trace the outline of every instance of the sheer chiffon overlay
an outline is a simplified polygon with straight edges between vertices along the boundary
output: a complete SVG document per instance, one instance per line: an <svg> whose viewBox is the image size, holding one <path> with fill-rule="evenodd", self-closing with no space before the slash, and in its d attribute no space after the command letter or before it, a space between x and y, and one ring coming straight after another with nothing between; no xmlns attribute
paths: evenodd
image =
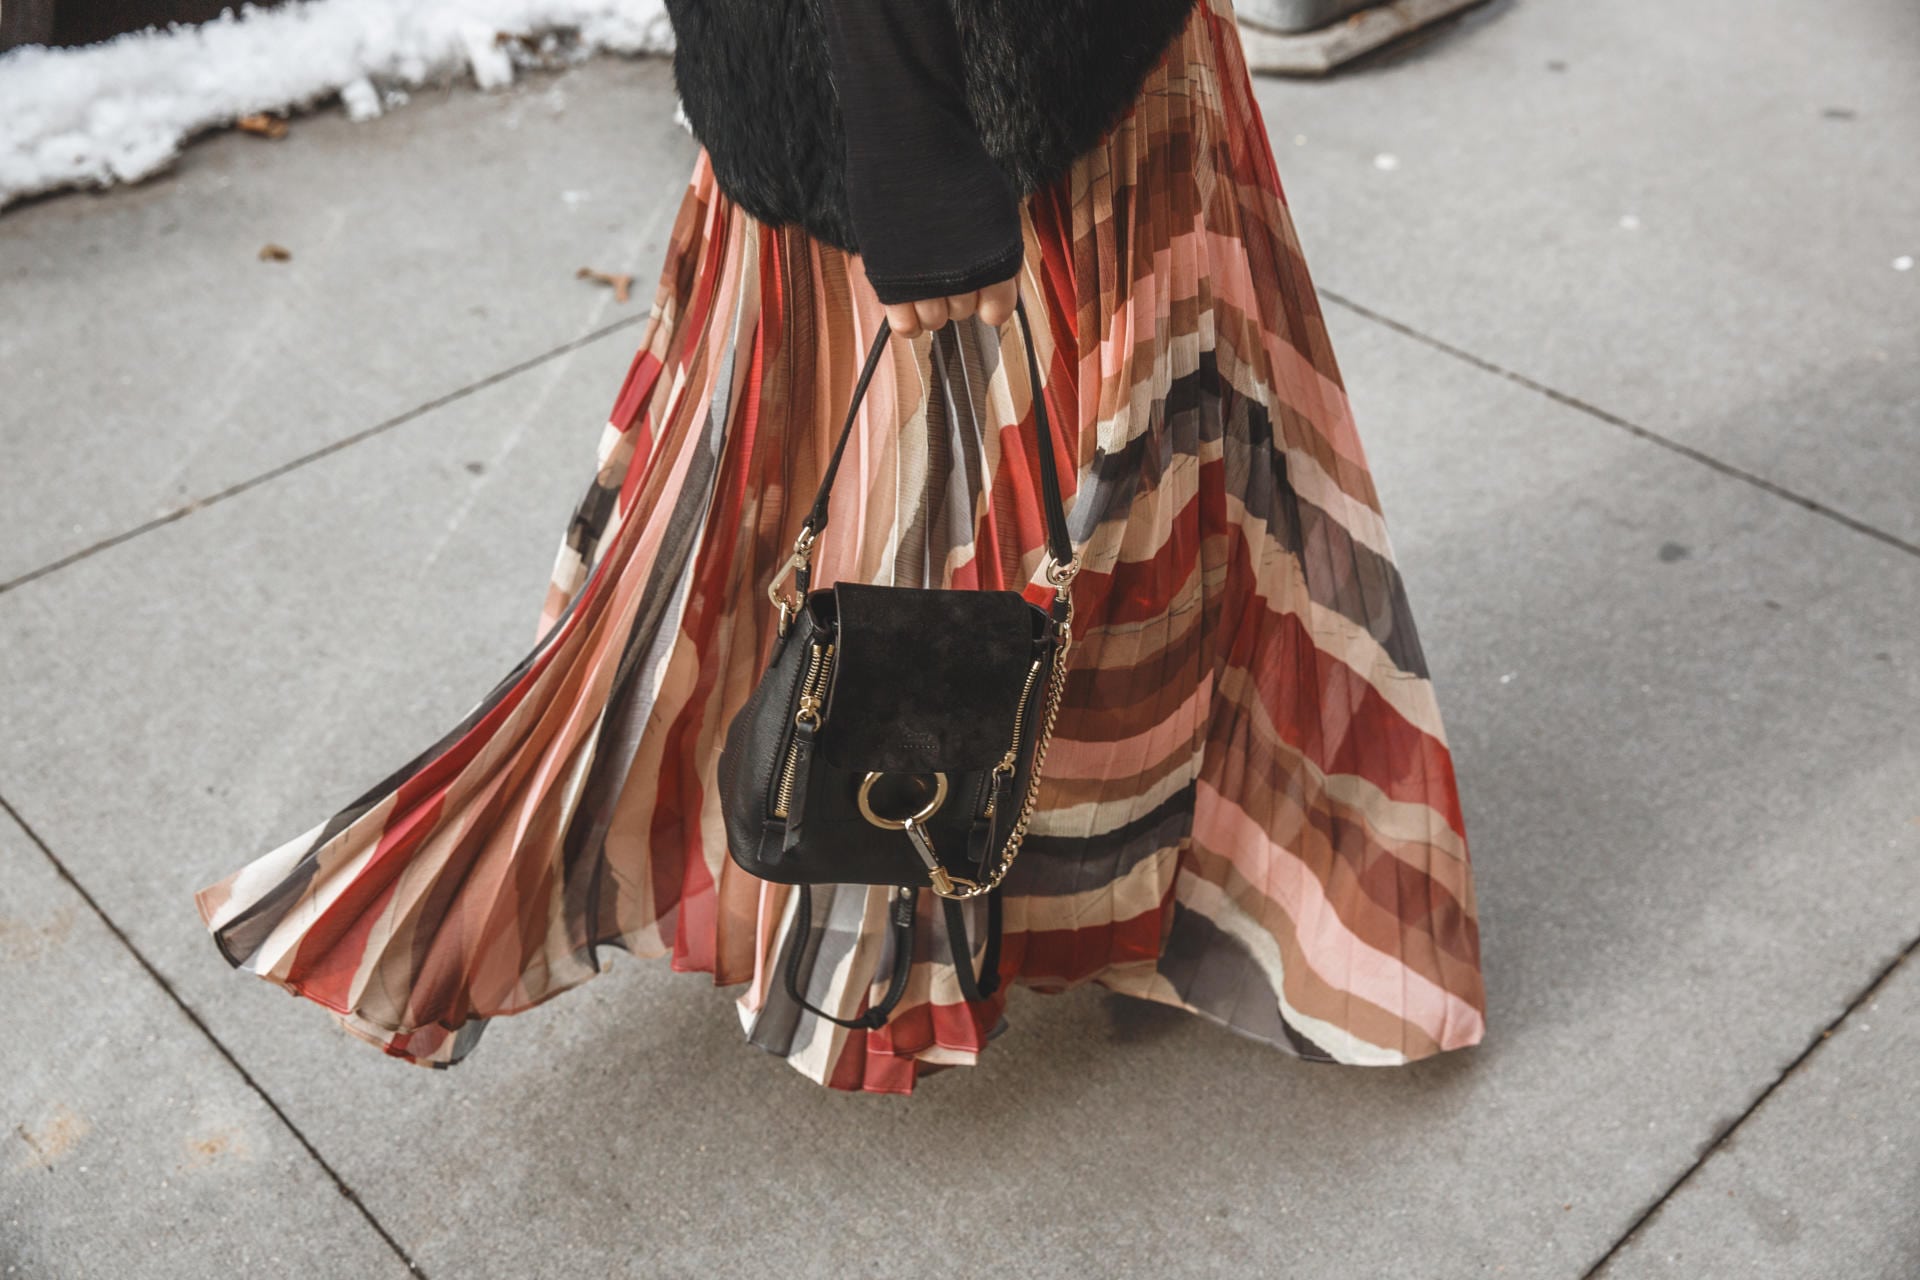
<svg viewBox="0 0 1920 1280"><path fill-rule="evenodd" d="M1124 115L1066 177L1023 202L1021 289L1032 317L1082 571L1075 583L1076 647L1031 834L1005 891L1004 981L1050 992L1089 982L1200 1013L1307 1059L1371 1065L1401 1064L1481 1040L1484 1008L1472 874L1447 742L1377 498L1243 62L1230 0L1202 0ZM357 1034L401 1059L444 1067L469 1053L489 1019L527 1009L594 976L609 945L735 984L745 1036L818 1082L842 1089L908 1093L922 1072L974 1062L1003 1016L1006 989L981 1003L962 998L937 910L922 909L908 992L885 1028L849 1031L798 1009L781 983L798 895L742 873L727 856L715 785L725 728L756 682L778 621L764 591L799 528L880 313L853 258L798 231L755 222L717 190L703 152L687 187L644 334L603 436L596 472L564 539L535 644L522 662L438 743L319 827L198 892L199 910L229 962L326 1006ZM816 558L816 580L1023 588L1043 602L1035 421L1020 332L969 319L891 346L863 406ZM802 978L809 1001L851 1018L884 991L890 967L885 888L819 889Z"/></svg>

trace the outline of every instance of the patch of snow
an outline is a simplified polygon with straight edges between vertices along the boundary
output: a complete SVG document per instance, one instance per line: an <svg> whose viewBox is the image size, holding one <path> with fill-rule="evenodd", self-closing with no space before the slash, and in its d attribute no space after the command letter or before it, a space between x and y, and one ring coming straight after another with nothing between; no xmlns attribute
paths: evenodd
<svg viewBox="0 0 1920 1280"><path fill-rule="evenodd" d="M567 66L598 50L628 55L670 52L673 38L662 0L419 0L399 6L388 0L304 0L265 11L249 5L204 24L143 31L91 46L66 50L29 46L0 54L0 208L19 198L68 187L139 181L167 168L188 138L251 114L303 109L338 97L352 120L368 120L408 102L407 89L469 75L484 89L511 84L516 66Z"/></svg>
<svg viewBox="0 0 1920 1280"><path fill-rule="evenodd" d="M460 35L468 63L477 83L482 90L503 88L512 83L514 71L510 56L499 38L500 32L494 28L481 23L469 22L461 24Z"/></svg>
<svg viewBox="0 0 1920 1280"><path fill-rule="evenodd" d="M378 117L382 114L382 105L379 93L368 78L363 77L346 84L340 91L340 100L350 120L360 122Z"/></svg>

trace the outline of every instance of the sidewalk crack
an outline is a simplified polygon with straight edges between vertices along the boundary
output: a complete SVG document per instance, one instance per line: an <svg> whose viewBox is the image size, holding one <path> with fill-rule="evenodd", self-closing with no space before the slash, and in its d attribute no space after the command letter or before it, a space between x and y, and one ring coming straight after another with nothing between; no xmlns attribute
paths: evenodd
<svg viewBox="0 0 1920 1280"><path fill-rule="evenodd" d="M1815 499L1585 401L1421 331L1333 291L1319 289L1322 298L1408 338L1599 421L1763 491L1920 559L1920 545L1878 528Z"/></svg>
<svg viewBox="0 0 1920 1280"><path fill-rule="evenodd" d="M314 1162L413 1276L426 1280L426 1274L356 1192L255 1077L243 1065L85 887L24 817L4 796L0 794L0 808L46 858L60 878L78 894L90 910L119 941L154 982L286 1128Z"/></svg>
<svg viewBox="0 0 1920 1280"><path fill-rule="evenodd" d="M1911 940L1852 997L1838 1015L1818 1031L1796 1057L1750 1101L1742 1111L1719 1130L1683 1172L1635 1218L1609 1248L1582 1276L1580 1280L1597 1280L1616 1257L1688 1182L1704 1167L1787 1080L1797 1073L1860 1007L1876 996L1903 963L1920 952L1920 935Z"/></svg>
<svg viewBox="0 0 1920 1280"><path fill-rule="evenodd" d="M13 590L258 487L353 446L389 432L430 413L512 379L621 330L647 321L651 312L632 314L590 331L574 339L429 400L364 429L357 431L207 496L195 498L159 516L42 565L0 585L0 596Z"/></svg>

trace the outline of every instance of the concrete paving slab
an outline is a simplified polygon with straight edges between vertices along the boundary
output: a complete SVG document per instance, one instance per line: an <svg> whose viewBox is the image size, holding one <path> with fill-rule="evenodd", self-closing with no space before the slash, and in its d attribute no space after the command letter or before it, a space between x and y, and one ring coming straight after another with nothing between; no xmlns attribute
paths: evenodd
<svg viewBox="0 0 1920 1280"><path fill-rule="evenodd" d="M297 121L284 142L228 134L188 149L174 175L138 188L47 200L0 216L0 468L9 496L0 510L0 583L147 521L619 319L644 313L696 148L672 116L675 99L667 61L604 59L494 95L458 91L356 126L335 110ZM643 284L623 307L608 290L574 278L580 266L636 273ZM262 262L257 253L269 241L291 250L291 262Z"/></svg>
<svg viewBox="0 0 1920 1280"><path fill-rule="evenodd" d="M0 791L30 807L37 787L86 759L89 777L69 776L66 796L105 787L122 821L138 811L167 826L182 819L198 850L254 850L293 827L301 831L365 787L371 758L391 769L418 751L422 724L453 724L531 644L553 554L593 473L596 448L638 336L623 331L399 428L1 596L19 623L0 668L0 727L19 771L0 766ZM131 842L112 855L144 901L166 902L181 868L123 827ZM260 789L284 803L231 826L228 798ZM68 728L37 722L26 683L35 669L54 682L41 706ZM167 701L181 717L162 725L126 712L147 701ZM62 639L82 632L120 640L92 654L70 649ZM121 584L107 595L71 594L57 584L110 580ZM263 719L243 726L233 719L235 704L258 702ZM148 576L144 589L122 595L128 572ZM218 526L230 541L218 550L200 540ZM174 541L198 523L200 536Z"/></svg>
<svg viewBox="0 0 1920 1280"><path fill-rule="evenodd" d="M279 1119L169 998L12 821L0 814L0 1003L8 1026L0 1050L0 1274L25 1277L187 1277L211 1274L406 1277L409 1270Z"/></svg>
<svg viewBox="0 0 1920 1280"><path fill-rule="evenodd" d="M614 338L0 597L0 774L14 799L431 1274L750 1274L941 1268L1028 1273L1579 1276L1907 938L1920 885L1912 807L1920 761L1904 710L1920 691L1920 561L1374 325L1335 312L1333 322L1449 719L1475 842L1493 1007L1484 1048L1398 1073L1314 1069L1187 1017L1091 993L1016 999L1012 1029L980 1068L934 1079L911 1101L851 1099L823 1092L742 1044L727 994L625 956L589 986L494 1028L470 1061L438 1074L387 1061L335 1031L323 1012L224 968L192 914L191 889L317 819L461 715L529 639L546 571L629 348Z"/></svg>
<svg viewBox="0 0 1920 1280"><path fill-rule="evenodd" d="M1755 1280L1797 1280L1820 1275L1853 1280L1910 1280L1920 1273L1920 1078L1913 1065L1920 1057L1920 966L1911 957L1872 998L1855 1011L1664 1207L1602 1273L1611 1280L1657 1277L1739 1276Z"/></svg>
<svg viewBox="0 0 1920 1280"><path fill-rule="evenodd" d="M1307 252L1320 284L1456 346L1596 404L1920 545L1920 269L1895 270L1897 260L1920 257L1920 75L1920 8L1905 0L1662 3L1532 4L1498 0L1388 62L1317 85L1263 78L1257 91Z"/></svg>

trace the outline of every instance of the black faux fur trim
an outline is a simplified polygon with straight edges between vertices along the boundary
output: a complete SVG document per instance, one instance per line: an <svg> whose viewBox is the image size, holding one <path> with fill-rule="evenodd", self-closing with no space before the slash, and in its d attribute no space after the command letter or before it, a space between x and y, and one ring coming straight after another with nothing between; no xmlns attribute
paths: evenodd
<svg viewBox="0 0 1920 1280"><path fill-rule="evenodd" d="M1023 196L1061 176L1130 107L1147 73L1186 23L1196 0L951 0L966 67L969 106L985 144Z"/></svg>
<svg viewBox="0 0 1920 1280"><path fill-rule="evenodd" d="M859 249L846 200L842 125L818 0L665 0L675 34L674 76L686 115L709 156L719 188L756 219L775 225L798 223L818 239L852 253ZM962 46L969 105L984 143L1022 197L1060 177L1131 105L1147 72L1186 23L1197 0L950 0Z"/></svg>

